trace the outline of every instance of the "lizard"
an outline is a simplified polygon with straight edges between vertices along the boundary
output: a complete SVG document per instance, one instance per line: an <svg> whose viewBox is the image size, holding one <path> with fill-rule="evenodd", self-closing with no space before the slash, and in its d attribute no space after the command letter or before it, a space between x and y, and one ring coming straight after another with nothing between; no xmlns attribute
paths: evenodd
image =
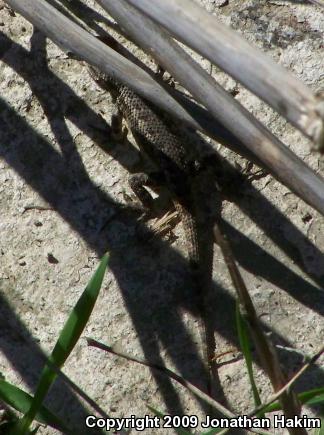
<svg viewBox="0 0 324 435"><path fill-rule="evenodd" d="M141 201L146 209L151 209L153 199L144 186L155 186L159 184L164 184L171 194L175 208L179 215L184 229L191 273L197 294L200 315L199 322L200 333L204 342L203 347L204 360L207 365L207 393L213 396L213 380L216 374L216 367L214 362L215 344L214 332L208 321L209 315L209 292L212 282L213 246L213 223L209 211L205 207L203 198L210 185L210 176L204 165L200 165L197 161L188 157L188 153L180 138L169 127L152 104L145 100L128 87L92 66L88 65L90 75L100 88L110 93L116 108L116 112L112 117L112 131L119 139L122 131L122 122L124 118L141 152L151 161L158 170L152 174L135 174L130 177L130 185L135 194ZM120 44L109 36L109 45L124 55L125 51Z"/></svg>

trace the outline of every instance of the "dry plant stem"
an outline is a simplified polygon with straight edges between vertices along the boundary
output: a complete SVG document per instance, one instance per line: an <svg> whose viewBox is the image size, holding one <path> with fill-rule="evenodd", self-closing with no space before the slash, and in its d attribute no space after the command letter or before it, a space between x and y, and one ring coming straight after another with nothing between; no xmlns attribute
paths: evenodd
<svg viewBox="0 0 324 435"><path fill-rule="evenodd" d="M170 73L202 104L208 109L218 122L233 132L234 136L241 139L245 146L259 158L276 178L311 205L324 214L324 198L323 179L315 174L292 152L263 125L244 108L228 93L205 71L159 26L132 6L128 4L131 0L121 0L117 3L113 0L97 0L118 23L131 38L154 58L163 67Z"/></svg>
<svg viewBox="0 0 324 435"><path fill-rule="evenodd" d="M269 378L275 392L282 389L286 384L284 375L282 372L278 358L274 347L263 332L258 318L243 279L235 262L233 254L229 244L227 240L220 230L217 223L214 228L214 234L216 243L220 246L224 259L229 271L232 281L237 293L239 302L242 310L245 314L245 318L249 326L249 329L254 342L263 367ZM279 399L286 418L293 418L300 415L301 407L296 395L292 390L284 390L281 394ZM293 435L307 435L307 431L301 428L289 428L289 433Z"/></svg>
<svg viewBox="0 0 324 435"><path fill-rule="evenodd" d="M324 344L319 350L297 373L278 391L274 394L264 403L259 406L249 413L246 416L251 417L262 411L281 396L283 392L284 392L290 388L302 375L307 369L317 361L324 352Z"/></svg>
<svg viewBox="0 0 324 435"><path fill-rule="evenodd" d="M324 108L311 90L284 68L276 63L269 57L255 47L253 47L237 33L224 24L218 21L216 17L209 13L203 8L191 0L138 0L127 0L127 1L164 27L180 41L194 49L233 77L266 102L312 140L316 143L323 137Z"/></svg>
<svg viewBox="0 0 324 435"><path fill-rule="evenodd" d="M231 131L221 125L203 108L165 84L158 81L156 75L148 73L120 55L65 16L44 0L35 1L31 0L6 0L6 3L22 15L63 49L73 52L89 63L96 66L107 74L116 78L142 96L170 113L195 130L200 130L217 141L239 153L262 166L259 159L243 145L241 140L233 135Z"/></svg>
<svg viewBox="0 0 324 435"><path fill-rule="evenodd" d="M244 146L250 150L271 172L314 208L324 214L324 181L278 140L265 129L247 112L246 117L242 117L237 105L228 110L224 111L230 99L227 93L226 104L217 105L221 115L226 113L221 122L213 121L205 110L199 109L197 105L185 104L183 99L177 98L178 102L169 94L173 91L166 91L152 76L121 56L74 23L43 0L23 0L5 0L8 4L41 30L55 42L59 45L77 54L90 63L129 86L140 95L168 111L181 120L196 129L201 130L225 144L230 146L227 139L232 137L236 146L242 145L244 155ZM213 80L212 85L212 95L199 95L204 103L218 104L214 98L215 84ZM199 86L200 77L194 74L196 80ZM137 28L143 32L145 26L141 25ZM183 66L184 71L188 66L185 62ZM224 133L223 140L219 137ZM222 127L223 120L226 128ZM207 84L203 81L203 87ZM195 115L191 116L194 111Z"/></svg>
<svg viewBox="0 0 324 435"><path fill-rule="evenodd" d="M324 2L321 0L308 0L309 2L324 8Z"/></svg>
<svg viewBox="0 0 324 435"><path fill-rule="evenodd" d="M90 346L98 348L115 355L140 364L146 366L159 372L167 376L176 381L185 387L185 388L196 396L203 400L209 405L218 411L223 415L228 418L234 418L237 416L231 412L198 388L180 376L169 369L161 365L152 363L136 357L125 352L123 352L89 337L86 337L87 343ZM263 434L270 434L270 432L265 430L261 430ZM256 431L249 429L252 432L261 433L260 431Z"/></svg>
<svg viewBox="0 0 324 435"><path fill-rule="evenodd" d="M235 415L212 398L189 382L185 380L185 379L164 366L149 362L142 359L116 349L114 347L103 344L94 339L87 337L86 339L89 346L95 347L118 356L126 359L140 364L156 370L163 374L168 376L176 381L182 385L195 395L202 399L209 405L215 408L222 414L229 418L235 417Z"/></svg>

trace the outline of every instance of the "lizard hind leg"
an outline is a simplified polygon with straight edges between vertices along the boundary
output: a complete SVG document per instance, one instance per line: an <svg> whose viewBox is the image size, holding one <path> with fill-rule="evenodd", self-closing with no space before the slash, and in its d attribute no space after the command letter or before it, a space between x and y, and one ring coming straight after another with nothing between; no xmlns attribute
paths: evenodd
<svg viewBox="0 0 324 435"><path fill-rule="evenodd" d="M161 209L161 202L156 200L158 199L153 197L146 187L150 187L155 190L163 184L162 180L164 179L163 173L155 172L149 175L146 173L140 173L132 174L129 178L129 183L132 190L138 199L134 205L134 203L130 206L134 211L142 213L138 221L146 221L154 217L155 217L154 223L149 225L150 231L150 236L145 232L138 235L144 240L150 239L156 236L163 237L167 234L170 241L172 234L171 230L174 225L176 217L175 212L169 212L161 214L161 210L165 210L163 204ZM159 195L159 200L162 198Z"/></svg>

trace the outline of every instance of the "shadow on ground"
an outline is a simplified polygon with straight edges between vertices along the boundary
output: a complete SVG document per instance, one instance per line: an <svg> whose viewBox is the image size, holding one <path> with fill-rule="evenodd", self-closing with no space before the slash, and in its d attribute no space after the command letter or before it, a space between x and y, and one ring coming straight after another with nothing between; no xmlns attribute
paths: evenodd
<svg viewBox="0 0 324 435"><path fill-rule="evenodd" d="M124 213L120 206L93 184L84 167L66 124L66 119L76 124L80 130L108 152L106 143L98 137L90 125L101 125L109 131L109 126L96 114L64 83L48 69L46 62L45 37L35 30L29 52L3 35L0 36L2 61L11 67L28 83L43 109L57 142L61 148L61 153L56 152L45 139L28 125L6 102L0 99L1 127L0 156L43 198L47 201L99 257L108 249L111 258L110 265L121 291L147 359L163 364L159 347L169 349L169 354L179 373L192 382L204 373L204 366L196 347L178 312L186 309L198 316L189 286L182 286L190 281L186 261L167 243L157 240L148 245L125 234L120 245L110 237L109 230L102 224L119 212L127 227L134 227L138 225L134 217ZM252 242L237 229L227 224L226 231L233 243L236 258L244 268L283 289L306 306L322 314L324 309L323 292L318 288L323 288L323 280L315 276L310 276L318 287L309 283ZM11 365L31 388L35 388L42 367L43 353L32 335L16 316L9 303L1 296L1 314L2 349ZM263 230L290 258L305 274L309 275L293 243L288 243L269 222L283 224L293 232L296 242L302 239L304 243L311 244L297 228L259 193L255 191L253 204L244 205L244 199L239 205ZM237 338L233 326L235 302L226 289L214 283L215 329L225 336L227 340L237 346ZM83 419L86 413L80 399L64 384L59 381L49 397L54 409L67 420L66 409L73 415L72 426L80 432L83 428ZM160 376L152 372L164 400L167 413L185 414L178 395L169 379ZM150 259L150 266L142 276L133 260L142 256ZM166 289L165 274L170 266L175 277L174 287ZM324 385L324 371L315 366L311 371L316 374L318 385ZM154 260L151 252L163 252L168 259L165 264ZM292 345L287 338L274 333L274 340L288 346ZM119 163L126 167L127 160L118 155ZM223 393L219 388L219 401L226 403ZM316 247L311 246L317 256L323 256ZM80 208L79 196L87 199ZM58 409L63 397L65 409ZM138 283L140 279L142 291L138 295ZM92 228L87 224L91 220L95 222ZM116 158L113 146L110 153ZM185 353L179 352L179 343ZM263 210L263 214L254 210Z"/></svg>

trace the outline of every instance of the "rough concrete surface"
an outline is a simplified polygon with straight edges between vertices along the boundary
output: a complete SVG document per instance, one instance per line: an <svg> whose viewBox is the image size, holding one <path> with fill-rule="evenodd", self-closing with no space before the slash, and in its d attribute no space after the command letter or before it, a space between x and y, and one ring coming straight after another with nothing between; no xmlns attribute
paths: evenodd
<svg viewBox="0 0 324 435"><path fill-rule="evenodd" d="M128 173L137 171L141 161L130 135L126 144L118 144L110 139L109 128L112 100L91 81L84 66L60 49L0 0L0 106L0 193L1 209L0 232L1 349L0 370L7 380L31 393L35 390L43 362L43 355L51 351L65 321L105 251L110 252L110 263L99 298L84 334L105 343L118 345L124 351L164 364L198 385L202 375L201 341L197 329L197 310L192 302L190 280L181 225L174 227L175 240L144 240L134 217L125 212L126 196L131 194L127 183ZM288 377L294 374L307 356L313 355L323 342L324 334L324 268L323 217L269 175L247 186L235 203L224 203L223 211L227 232L259 316L275 344ZM201 4L257 47L287 68L314 91L323 89L323 10L304 1L217 1L201 0ZM152 406L167 414L204 415L204 406L176 383L146 368L87 346L85 339L81 339L64 367L64 372L85 391L112 417L123 417L153 415L146 405ZM215 246L214 281L215 331L218 355L229 350L235 353L219 360L219 401L236 413L243 414L254 407L245 365L239 352L234 320L235 312L234 291L219 249ZM229 91L236 89L236 98L315 171L323 174L323 158L311 151L309 142L281 117L231 78L196 55L196 59ZM58 380L46 401L47 405L73 427L76 433L95 433L84 428L84 416L92 411L62 382ZM297 383L296 390L301 391L324 385L324 361L322 357ZM98 12L79 8L80 15L94 32L107 24L97 13L103 13L92 0L81 3ZM253 350L256 381L263 401L271 395L271 387ZM216 144L212 145L231 161L243 160ZM153 429L143 433L172 434L173 429ZM39 434L55 434L55 429L41 427ZM306 415L318 415L318 408L305 408ZM271 433L285 433L282 429Z"/></svg>

